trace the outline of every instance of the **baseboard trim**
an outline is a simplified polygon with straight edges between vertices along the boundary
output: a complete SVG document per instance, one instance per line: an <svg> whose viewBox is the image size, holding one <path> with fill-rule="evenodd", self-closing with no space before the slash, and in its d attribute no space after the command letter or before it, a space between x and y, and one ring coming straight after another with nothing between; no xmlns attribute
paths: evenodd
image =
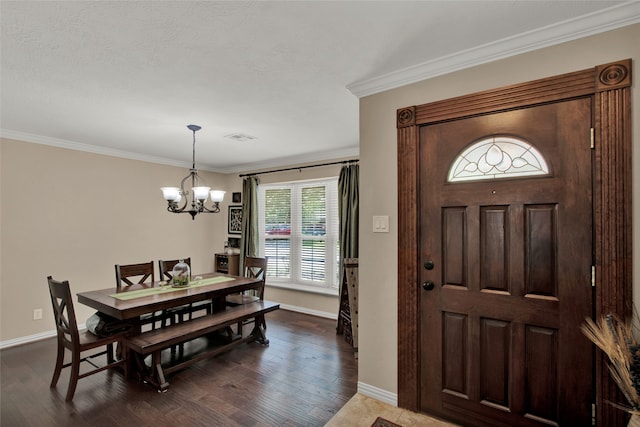
<svg viewBox="0 0 640 427"><path fill-rule="evenodd" d="M333 313L316 310L311 309L303 307L296 306L285 304L280 303L280 308L285 310L297 312L330 319L337 320L337 313Z"/></svg>
<svg viewBox="0 0 640 427"><path fill-rule="evenodd" d="M51 330L35 334L8 340L0 341L0 350L31 343L56 336L56 330ZM337 314L333 313L310 309L303 307L296 306L285 304L280 304L280 308L286 310L297 312L330 319L337 320ZM79 324L78 326L80 330L86 329L85 324Z"/></svg>
<svg viewBox="0 0 640 427"><path fill-rule="evenodd" d="M17 346L31 343L56 336L56 330L50 330L52 331L47 331L36 334L30 335L8 340L0 341L0 350Z"/></svg>
<svg viewBox="0 0 640 427"><path fill-rule="evenodd" d="M398 405L397 400L397 393L393 393L370 385L362 382L358 382L357 387L357 392L372 398L391 405L395 407L399 406Z"/></svg>

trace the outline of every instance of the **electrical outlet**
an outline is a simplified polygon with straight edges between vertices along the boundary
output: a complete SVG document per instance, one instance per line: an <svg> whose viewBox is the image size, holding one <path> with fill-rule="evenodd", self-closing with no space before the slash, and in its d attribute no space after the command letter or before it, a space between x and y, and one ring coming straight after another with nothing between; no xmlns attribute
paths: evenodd
<svg viewBox="0 0 640 427"><path fill-rule="evenodd" d="M38 308L33 310L33 320L41 320L43 317L43 312L42 308Z"/></svg>

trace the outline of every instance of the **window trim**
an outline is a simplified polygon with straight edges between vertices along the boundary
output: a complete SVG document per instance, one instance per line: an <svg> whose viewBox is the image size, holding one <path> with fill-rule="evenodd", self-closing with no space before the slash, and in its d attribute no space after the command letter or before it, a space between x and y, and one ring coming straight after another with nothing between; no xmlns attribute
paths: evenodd
<svg viewBox="0 0 640 427"><path fill-rule="evenodd" d="M313 286L302 284L290 282L278 282L280 281L271 282L268 277L266 283L265 281L265 286L280 289L291 290L301 292L324 295L333 296L339 296L339 289L327 287Z"/></svg>

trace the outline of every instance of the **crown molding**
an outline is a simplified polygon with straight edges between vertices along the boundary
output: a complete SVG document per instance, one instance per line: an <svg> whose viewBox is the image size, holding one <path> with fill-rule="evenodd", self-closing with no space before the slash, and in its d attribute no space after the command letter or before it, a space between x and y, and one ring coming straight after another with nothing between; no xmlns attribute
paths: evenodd
<svg viewBox="0 0 640 427"><path fill-rule="evenodd" d="M103 147L50 137L5 129L0 129L0 135L4 138L45 145L97 154L142 161L173 166L191 168L191 163L185 162L180 162L165 158Z"/></svg>
<svg viewBox="0 0 640 427"><path fill-rule="evenodd" d="M636 0L627 2L602 10L493 42L474 48L448 55L375 77L348 84L346 88L359 98L378 93L453 72L566 42L635 24L640 22L640 2Z"/></svg>
<svg viewBox="0 0 640 427"><path fill-rule="evenodd" d="M192 165L187 162L181 162L170 159L98 146L16 131L5 129L0 129L0 136L4 138L33 143L103 155L172 166L190 169ZM359 155L358 145L344 149L320 152L304 155L278 158L270 161L255 163L234 165L229 167L216 167L201 165L198 170L225 174L232 173L244 173L265 168L284 167L299 164L357 156Z"/></svg>
<svg viewBox="0 0 640 427"><path fill-rule="evenodd" d="M343 149L319 152L297 156L281 157L272 160L264 161L257 163L250 163L231 166L227 168L219 168L217 171L221 173L249 173L261 170L282 167L290 167L296 165L300 165L308 163L326 161L354 157L359 157L359 146L354 146Z"/></svg>

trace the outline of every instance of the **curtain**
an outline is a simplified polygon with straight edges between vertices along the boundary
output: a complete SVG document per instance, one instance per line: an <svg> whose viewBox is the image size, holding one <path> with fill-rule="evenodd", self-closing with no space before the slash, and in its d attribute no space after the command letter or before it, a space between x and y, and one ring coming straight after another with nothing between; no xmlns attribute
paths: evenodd
<svg viewBox="0 0 640 427"><path fill-rule="evenodd" d="M244 257L254 257L258 255L259 246L258 219L258 178L254 176L244 177L243 183L242 206L242 227L240 247L240 252L239 269L240 275L244 275Z"/></svg>
<svg viewBox="0 0 640 427"><path fill-rule="evenodd" d="M344 258L358 258L358 236L359 202L359 164L350 164L342 167L338 182L338 197L340 244L340 277L342 277Z"/></svg>
<svg viewBox="0 0 640 427"><path fill-rule="evenodd" d="M339 236L340 240L340 289L339 293L341 300L345 291L343 288L347 286L345 272L345 260L351 260L348 262L355 262L357 267L359 233L358 229L359 225L359 164L348 164L342 167L338 181ZM353 345L357 350L357 315L358 311L357 302L357 284L355 287L351 286L347 288L349 292L349 311L350 311ZM338 331L341 331L341 319L339 314L338 319Z"/></svg>

